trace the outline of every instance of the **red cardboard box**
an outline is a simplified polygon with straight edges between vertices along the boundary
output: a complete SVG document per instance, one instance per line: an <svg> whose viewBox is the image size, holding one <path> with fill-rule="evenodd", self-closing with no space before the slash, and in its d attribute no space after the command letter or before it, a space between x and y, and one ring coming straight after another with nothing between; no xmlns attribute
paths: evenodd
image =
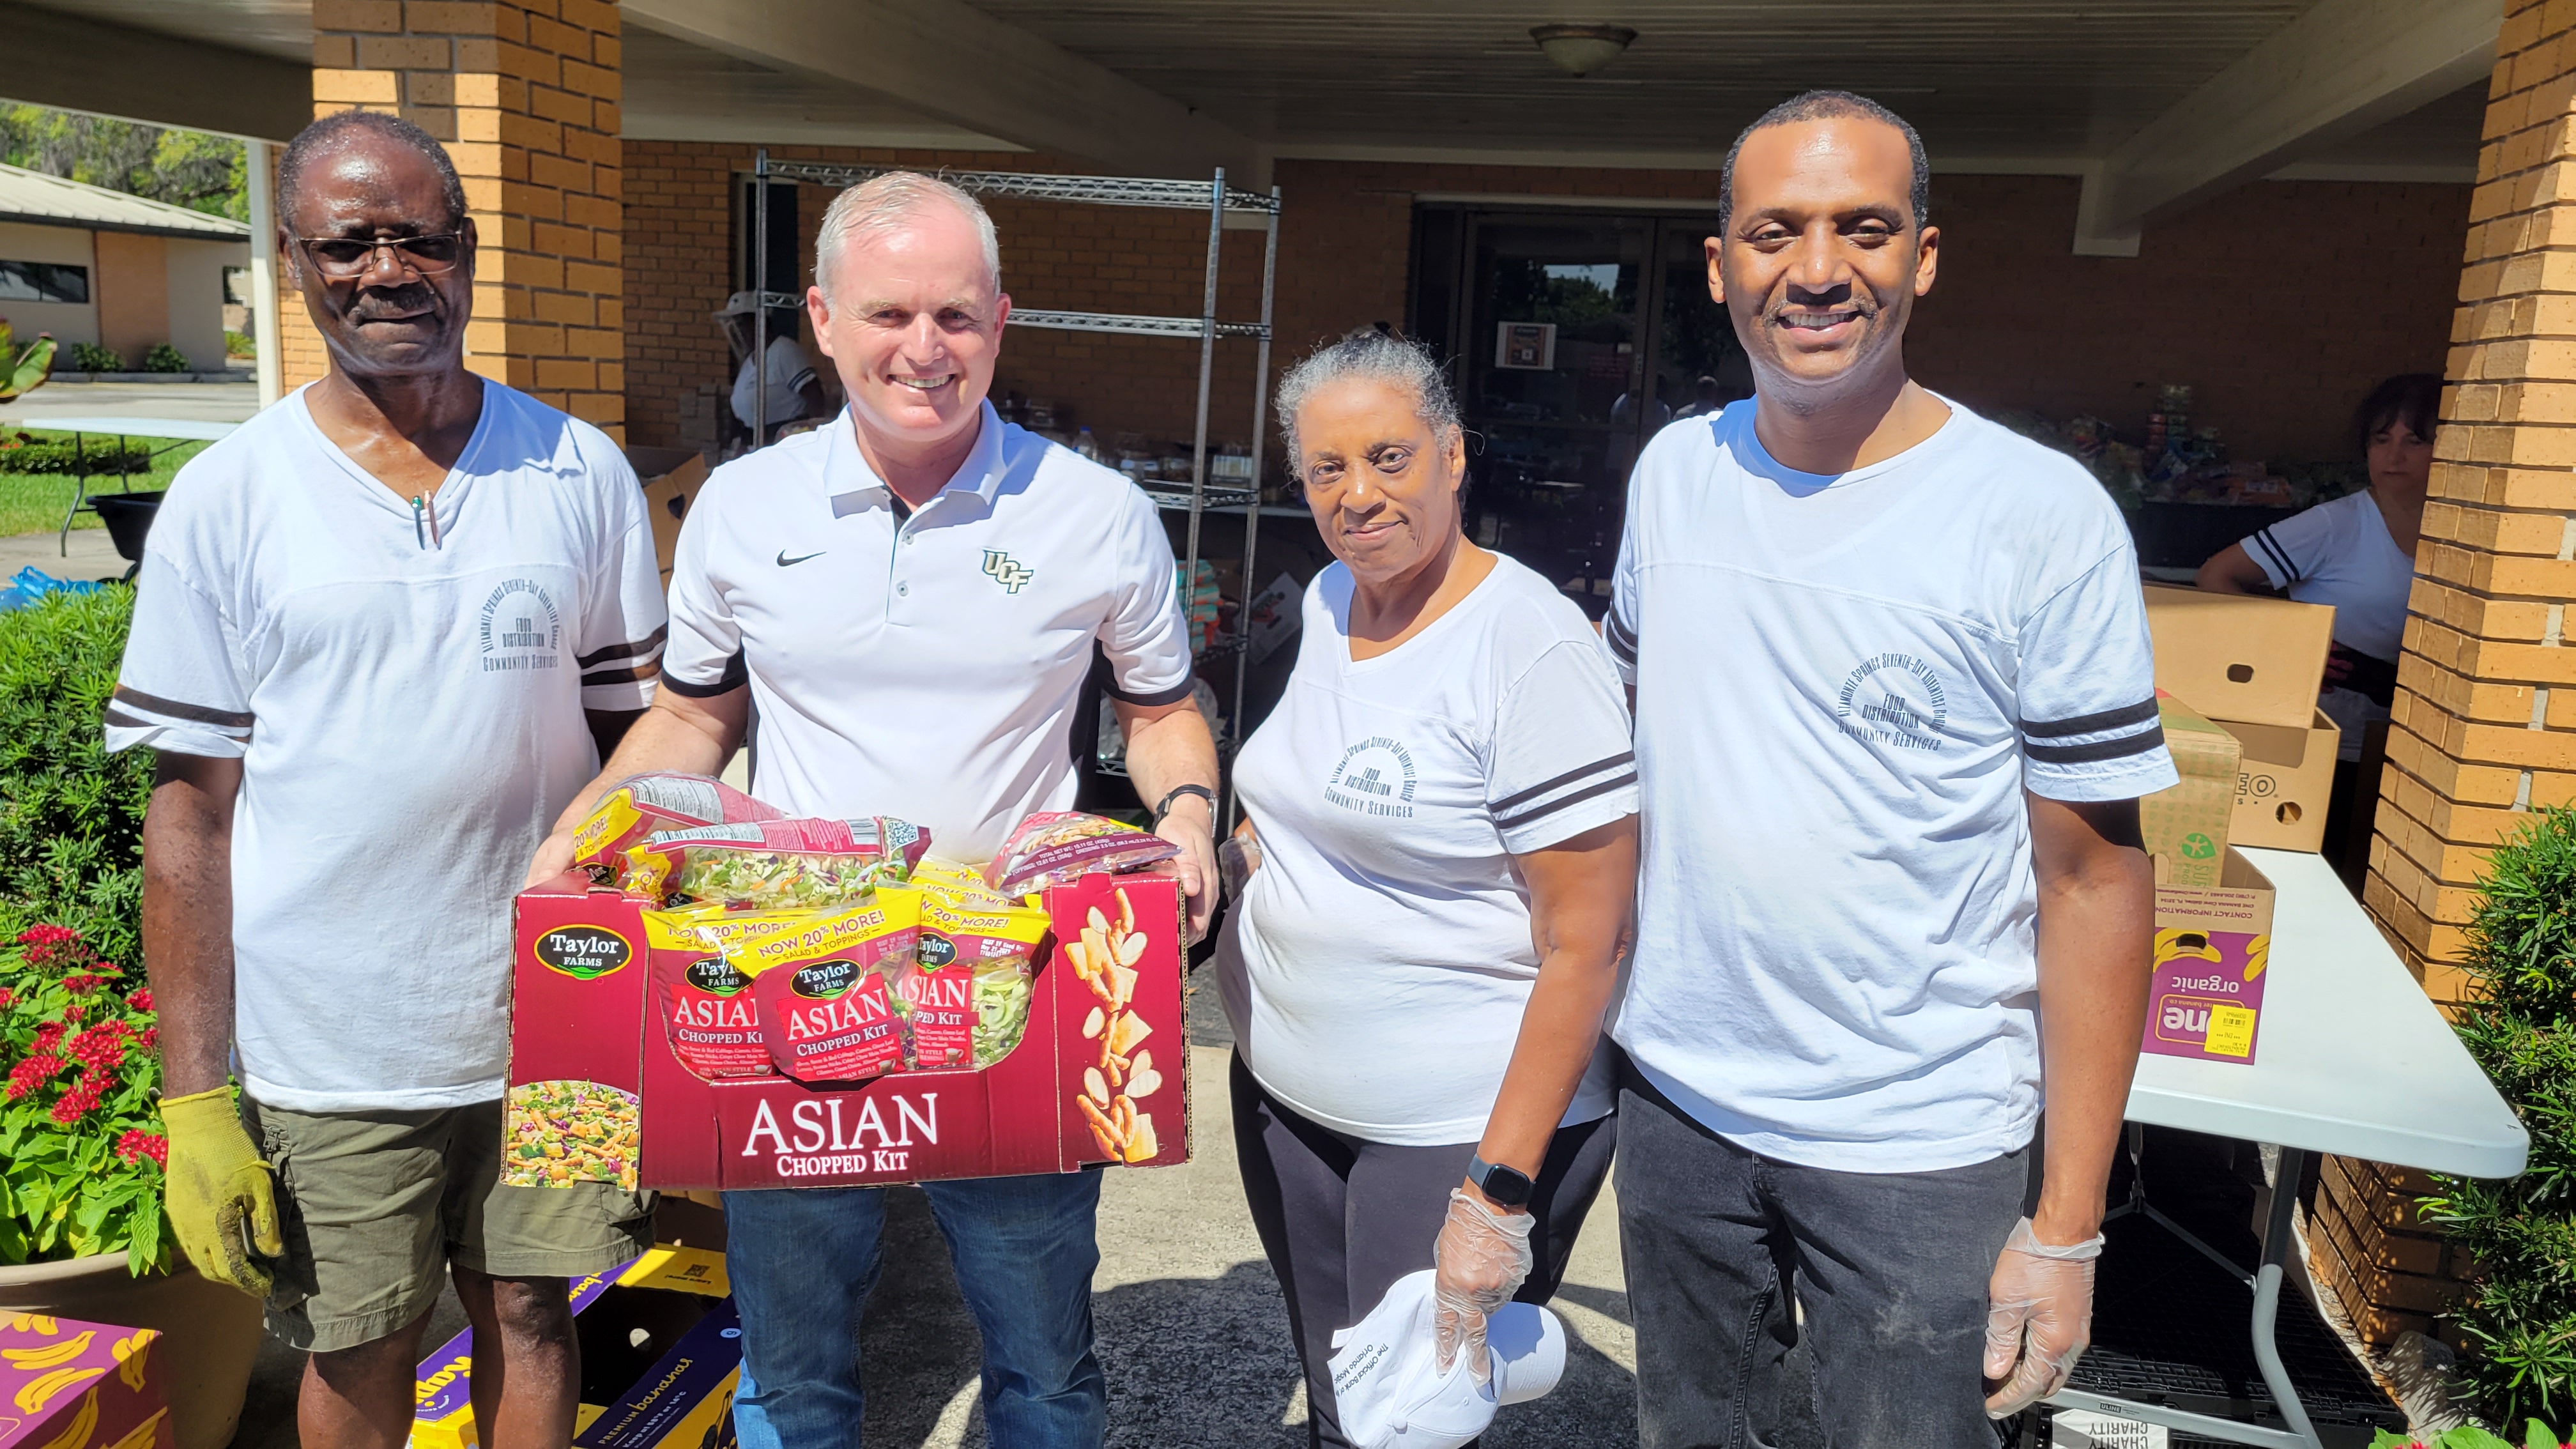
<svg viewBox="0 0 2576 1449"><path fill-rule="evenodd" d="M176 1437L168 1410L158 1332L26 1313L0 1314L0 1449L42 1446L64 1449L172 1449Z"/></svg>
<svg viewBox="0 0 2576 1449"><path fill-rule="evenodd" d="M1189 1160L1181 899L1175 879L1155 874L1091 875L1044 893L1052 931L1036 957L1029 1022L1020 1044L990 1068L901 1071L863 1083L814 1085L775 1075L706 1080L685 1067L669 1046L643 917L648 904L570 873L518 896L505 1174L534 1186L595 1178L660 1189L867 1185L1078 1170L1093 1163L1170 1166ZM1107 974L1080 970L1062 943L1083 942L1096 917L1130 941L1132 989L1118 1012Z"/></svg>

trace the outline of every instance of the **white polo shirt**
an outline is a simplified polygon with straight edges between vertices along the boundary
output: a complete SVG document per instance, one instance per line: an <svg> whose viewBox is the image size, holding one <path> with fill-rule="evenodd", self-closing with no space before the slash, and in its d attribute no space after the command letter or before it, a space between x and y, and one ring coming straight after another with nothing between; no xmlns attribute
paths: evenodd
<svg viewBox="0 0 2576 1449"><path fill-rule="evenodd" d="M985 404L975 449L942 491L907 519L858 451L851 415L728 463L711 476L684 524L670 584L671 634L663 682L677 693L705 698L748 684L754 705L752 794L795 815L893 815L927 827L941 856L985 860L1026 813L1069 808L1077 785L1068 739L1096 642L1112 663L1112 693L1135 704L1167 704L1190 696L1191 664L1169 540L1150 500L1121 475L1002 420Z"/></svg>

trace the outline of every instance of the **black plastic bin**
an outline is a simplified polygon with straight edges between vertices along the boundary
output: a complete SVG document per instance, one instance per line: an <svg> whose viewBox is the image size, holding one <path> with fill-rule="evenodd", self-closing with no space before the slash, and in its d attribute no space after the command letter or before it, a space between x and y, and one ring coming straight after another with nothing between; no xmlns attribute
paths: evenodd
<svg viewBox="0 0 2576 1449"><path fill-rule="evenodd" d="M87 500L99 515L119 556L132 564L140 565L146 539L164 495L159 491L98 494Z"/></svg>

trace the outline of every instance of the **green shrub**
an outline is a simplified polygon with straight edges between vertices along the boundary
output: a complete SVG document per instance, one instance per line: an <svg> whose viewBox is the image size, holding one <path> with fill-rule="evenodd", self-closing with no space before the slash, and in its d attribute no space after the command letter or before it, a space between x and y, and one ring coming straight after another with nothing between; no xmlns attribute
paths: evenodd
<svg viewBox="0 0 2576 1449"><path fill-rule="evenodd" d="M132 610L132 590L112 587L91 595L52 594L22 609L0 614L0 932L43 921L79 929L106 960L128 968L140 966L141 830L154 772L149 750L108 755L102 746L102 717L113 690Z"/></svg>
<svg viewBox="0 0 2576 1449"><path fill-rule="evenodd" d="M71 347L69 370L77 372L124 372L127 366L122 356L114 350L98 344L76 341Z"/></svg>
<svg viewBox="0 0 2576 1449"><path fill-rule="evenodd" d="M2459 1014L2458 1034L2530 1134L2529 1161L2522 1176L2504 1183L2445 1179L2423 1209L2479 1262L2479 1277L2453 1318L2471 1349L2461 1366L2485 1413L2498 1423L2537 1417L2563 1422L2576 1407L2576 810L2543 810L2490 854L2470 922L2464 966L2474 981L2473 1001Z"/></svg>
<svg viewBox="0 0 2576 1449"><path fill-rule="evenodd" d="M72 475L84 471L95 477L151 472L153 461L149 450L137 448L121 452L113 446L92 442L76 451L73 439L37 439L24 432L0 436L0 473Z"/></svg>
<svg viewBox="0 0 2576 1449"><path fill-rule="evenodd" d="M170 342L162 342L155 345L146 355L141 364L141 370L148 373L188 373L194 370L193 363Z"/></svg>
<svg viewBox="0 0 2576 1449"><path fill-rule="evenodd" d="M226 357L231 358L257 358L257 343L254 335L227 329L224 334Z"/></svg>

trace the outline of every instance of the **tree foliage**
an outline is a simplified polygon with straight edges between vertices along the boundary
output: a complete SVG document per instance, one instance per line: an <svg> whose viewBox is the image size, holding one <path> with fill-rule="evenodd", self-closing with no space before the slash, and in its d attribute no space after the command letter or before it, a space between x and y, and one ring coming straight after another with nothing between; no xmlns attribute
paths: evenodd
<svg viewBox="0 0 2576 1449"><path fill-rule="evenodd" d="M24 104L0 104L0 163L162 201L234 220L247 220L246 151L240 140L206 133L166 128Z"/></svg>

